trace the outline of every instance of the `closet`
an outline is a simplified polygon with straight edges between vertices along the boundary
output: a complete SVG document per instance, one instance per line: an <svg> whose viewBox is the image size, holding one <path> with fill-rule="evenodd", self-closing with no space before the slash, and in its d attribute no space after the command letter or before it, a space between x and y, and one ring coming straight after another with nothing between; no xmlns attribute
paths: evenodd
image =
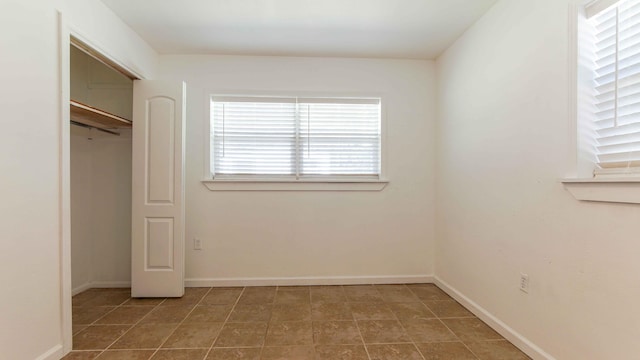
<svg viewBox="0 0 640 360"><path fill-rule="evenodd" d="M92 56L88 50L77 44L70 47L70 119L71 221L71 266L73 295L93 287L129 287L131 280L131 238L132 124L133 80L112 67Z"/></svg>

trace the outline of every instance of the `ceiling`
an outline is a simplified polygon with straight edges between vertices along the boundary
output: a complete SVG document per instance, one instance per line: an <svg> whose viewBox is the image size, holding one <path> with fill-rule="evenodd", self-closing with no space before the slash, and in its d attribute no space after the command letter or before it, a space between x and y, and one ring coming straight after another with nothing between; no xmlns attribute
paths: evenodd
<svg viewBox="0 0 640 360"><path fill-rule="evenodd" d="M223 54L301 56L399 58L433 59L439 55L472 24L487 11L497 0L179 0L101 0L160 54Z"/></svg>

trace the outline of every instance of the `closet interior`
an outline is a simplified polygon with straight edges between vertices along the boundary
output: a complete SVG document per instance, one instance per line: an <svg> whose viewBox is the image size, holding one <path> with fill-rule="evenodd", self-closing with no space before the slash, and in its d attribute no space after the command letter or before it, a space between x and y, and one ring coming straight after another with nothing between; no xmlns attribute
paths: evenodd
<svg viewBox="0 0 640 360"><path fill-rule="evenodd" d="M71 216L71 256L72 290L74 295L90 288L113 287L129 287L131 279L131 136L133 89L133 79L93 56L90 51L77 44L72 44L70 50L70 120Z"/></svg>

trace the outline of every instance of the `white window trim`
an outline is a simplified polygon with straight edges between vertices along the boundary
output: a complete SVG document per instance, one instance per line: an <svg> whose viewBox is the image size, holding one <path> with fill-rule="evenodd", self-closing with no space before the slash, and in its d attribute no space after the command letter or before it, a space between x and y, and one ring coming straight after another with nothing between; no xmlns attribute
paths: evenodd
<svg viewBox="0 0 640 360"><path fill-rule="evenodd" d="M386 153L387 149L386 135L387 131L385 94L368 92L339 92L271 91L241 90L235 89L206 89L204 93L203 127L204 155L204 172L205 176L201 181L205 187L212 191L382 191L390 181L387 177L387 157ZM380 114L381 129L380 175L376 178L341 177L337 178L328 177L306 178L297 179L272 177L230 178L214 178L210 163L211 155L210 124L211 98L214 94L218 96L235 96L239 95L252 96L272 96L281 97L285 96L338 98L380 98L381 102Z"/></svg>
<svg viewBox="0 0 640 360"><path fill-rule="evenodd" d="M343 179L329 179L315 180L311 179L291 180L257 179L246 180L236 179L231 180L225 179L211 179L201 181L209 190L216 191L382 191L390 181L386 180L359 180L347 181Z"/></svg>
<svg viewBox="0 0 640 360"><path fill-rule="evenodd" d="M569 192L578 200L583 201L640 204L640 176L631 175L626 177L604 177L594 178L592 175L595 164L590 158L590 154L582 148L583 144L580 135L580 122L579 113L580 101L578 88L580 81L579 76L580 56L578 51L579 47L579 34L581 22L586 20L585 6L594 3L594 0L576 0L570 5L569 34L569 53L570 95L570 115L573 129L570 141L570 155L568 161L570 171L560 181Z"/></svg>
<svg viewBox="0 0 640 360"><path fill-rule="evenodd" d="M637 179L627 179L623 178L613 179L581 179L575 178L573 179L563 179L562 181L566 189L578 200L584 201L601 202L623 203L640 204L640 181Z"/></svg>

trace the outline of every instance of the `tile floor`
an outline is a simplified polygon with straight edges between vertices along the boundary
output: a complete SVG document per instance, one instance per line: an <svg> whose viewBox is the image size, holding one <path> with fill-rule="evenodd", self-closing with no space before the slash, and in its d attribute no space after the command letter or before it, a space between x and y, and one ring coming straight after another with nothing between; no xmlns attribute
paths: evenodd
<svg viewBox="0 0 640 360"><path fill-rule="evenodd" d="M131 299L129 289L91 289L73 297L73 351L63 359L208 360L260 359L327 360L485 360L516 360L529 358L433 284L401 285L215 288L187 288L184 297L177 299Z"/></svg>

